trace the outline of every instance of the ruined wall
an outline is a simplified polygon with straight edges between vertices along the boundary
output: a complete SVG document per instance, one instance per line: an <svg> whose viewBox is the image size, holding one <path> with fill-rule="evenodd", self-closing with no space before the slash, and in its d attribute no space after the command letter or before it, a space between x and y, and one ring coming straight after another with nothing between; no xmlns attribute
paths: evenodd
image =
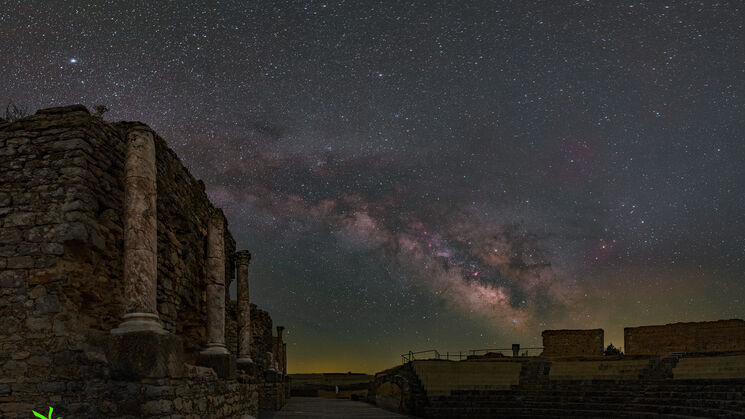
<svg viewBox="0 0 745 419"><path fill-rule="evenodd" d="M14 412L27 418L31 407L40 408L56 401L60 404L95 390L87 388L97 380L110 383L103 341L122 316L123 176L126 131L134 123L108 123L92 115L81 105L41 110L37 114L12 123L0 123L0 229L0 344L0 416L13 417ZM158 281L157 299L159 315L165 329L183 338L187 361L193 363L206 340L205 252L208 215L213 208L205 193L203 183L193 178L162 139L155 135L157 161ZM226 256L234 253L235 243L227 228L224 235ZM226 261L226 290L234 273L233 261L229 256ZM235 320L226 322L226 336L235 336ZM200 388L184 378L179 388Z"/></svg>
<svg viewBox="0 0 745 419"><path fill-rule="evenodd" d="M220 380L210 368L187 366L186 377L175 379L153 379L138 383L92 378L78 385L75 390L60 396L66 386L70 387L70 382L53 381L45 383L42 388L47 401L35 403L29 400L12 403L0 404L0 413L9 418L30 418L32 409L46 414L47 406L53 405L55 416L80 418L91 417L113 417L126 419L175 417L192 418L212 417L235 418L248 418L247 407L258 406L257 384L252 384L238 380Z"/></svg>
<svg viewBox="0 0 745 419"><path fill-rule="evenodd" d="M674 352L712 352L745 351L745 321L738 319L707 322L676 323L664 325L633 327L624 328L624 347L626 355L662 355Z"/></svg>
<svg viewBox="0 0 745 419"><path fill-rule="evenodd" d="M251 309L250 313L251 319L251 356L254 361L260 364L268 367L269 363L267 353L272 353L273 349L273 324L272 319L268 312L260 309L254 304L251 304Z"/></svg>
<svg viewBox="0 0 745 419"><path fill-rule="evenodd" d="M122 263L110 263L121 251L121 213L122 193L117 187L120 181L123 156L121 148L108 146L109 139L113 144L122 140L118 129L90 115L83 107L46 110L14 123L0 125L0 247L0 340L0 382L6 386L0 405L0 411L11 418L14 412L27 418L31 408L71 397L85 389L89 380L104 377L106 373L105 355L89 338L116 324L121 308L121 282L108 279L122 277Z"/></svg>
<svg viewBox="0 0 745 419"><path fill-rule="evenodd" d="M543 352L542 356L549 357L597 356L603 355L604 347L604 333L602 329L591 329L587 330L547 330L542 332L543 342Z"/></svg>

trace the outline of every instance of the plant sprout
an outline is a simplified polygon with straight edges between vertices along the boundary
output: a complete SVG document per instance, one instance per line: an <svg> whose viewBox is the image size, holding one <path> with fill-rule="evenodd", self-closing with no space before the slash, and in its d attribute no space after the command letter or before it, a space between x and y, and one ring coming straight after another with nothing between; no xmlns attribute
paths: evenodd
<svg viewBox="0 0 745 419"><path fill-rule="evenodd" d="M53 407L50 406L49 409L48 416L44 416L41 414L35 411L32 411L32 412L37 418L42 419L53 419L52 417L53 411ZM57 417L57 419L62 419L61 417Z"/></svg>

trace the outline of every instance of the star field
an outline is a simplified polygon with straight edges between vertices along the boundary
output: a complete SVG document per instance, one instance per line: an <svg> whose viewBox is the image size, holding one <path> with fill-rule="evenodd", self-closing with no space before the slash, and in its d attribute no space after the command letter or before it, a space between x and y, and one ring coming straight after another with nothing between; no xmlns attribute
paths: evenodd
<svg viewBox="0 0 745 419"><path fill-rule="evenodd" d="M739 2L718 1L320 2L131 2L5 1L0 4L0 97L30 109L77 103L108 106L107 120L142 120L164 137L194 175L204 180L211 199L226 212L239 247L251 250L251 298L287 328L289 371L376 371L394 364L402 352L434 348L443 351L540 345L540 331L555 328L605 328L606 344L621 346L623 326L745 317L745 266L745 11Z"/></svg>

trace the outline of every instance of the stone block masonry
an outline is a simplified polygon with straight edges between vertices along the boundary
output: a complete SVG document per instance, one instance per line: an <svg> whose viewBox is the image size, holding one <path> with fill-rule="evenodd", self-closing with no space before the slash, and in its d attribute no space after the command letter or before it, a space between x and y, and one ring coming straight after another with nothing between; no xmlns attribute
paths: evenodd
<svg viewBox="0 0 745 419"><path fill-rule="evenodd" d="M712 352L745 351L745 321L737 319L706 322L684 323L676 323L664 325L633 327L624 328L624 347L626 355L663 355L675 352Z"/></svg>
<svg viewBox="0 0 745 419"><path fill-rule="evenodd" d="M186 417L228 417L255 416L263 386L282 387L283 383L266 382L264 371L270 369L266 354L272 352L272 321L268 313L251 306L251 335L259 346L250 350L256 369L233 379L219 379L212 370L194 366L200 351L208 344L207 250L210 215L219 214L225 227L222 237L224 283L226 289L235 274L235 242L222 215L208 200L202 182L193 178L164 140L141 123L109 123L90 114L84 106L45 109L13 123L0 123L0 319L0 417L29 417L31 411L53 406L61 417L160 417L177 414ZM133 251L154 251L157 263L153 266L157 281L153 300L132 301L125 285L124 245L130 235L142 230L125 227L128 144L144 140L155 148L155 247L145 243ZM184 365L161 364L143 365L143 371L158 371L153 378L131 378L111 373L122 368L107 349L112 329L122 326L123 314L135 311L154 314L165 333L179 337ZM226 301L224 337L229 352L237 355L236 302ZM150 178L140 169L134 172L134 184ZM281 406L283 400L267 400L266 405ZM132 209L148 212L147 207L138 206ZM138 362L137 356L127 361Z"/></svg>
<svg viewBox="0 0 745 419"><path fill-rule="evenodd" d="M546 330L542 332L544 350L542 356L547 357L565 357L588 356L599 356L603 355L604 349L604 331L601 329L590 329L588 330Z"/></svg>

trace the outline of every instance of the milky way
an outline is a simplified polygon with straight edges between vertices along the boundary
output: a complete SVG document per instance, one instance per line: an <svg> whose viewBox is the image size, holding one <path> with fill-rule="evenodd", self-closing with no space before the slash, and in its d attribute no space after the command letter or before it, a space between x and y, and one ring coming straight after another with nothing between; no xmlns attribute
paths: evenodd
<svg viewBox="0 0 745 419"><path fill-rule="evenodd" d="M107 120L143 120L163 136L194 175L204 180L211 199L225 210L239 247L253 252L250 274L252 299L288 329L290 371L374 371L394 364L401 352L433 348L445 351L539 345L542 329L604 327L607 341L622 347L622 326L744 317L745 284L745 12L739 2L520 1L510 2L207 2L118 2L6 1L0 3L0 98L30 109L76 103L108 106Z"/></svg>

